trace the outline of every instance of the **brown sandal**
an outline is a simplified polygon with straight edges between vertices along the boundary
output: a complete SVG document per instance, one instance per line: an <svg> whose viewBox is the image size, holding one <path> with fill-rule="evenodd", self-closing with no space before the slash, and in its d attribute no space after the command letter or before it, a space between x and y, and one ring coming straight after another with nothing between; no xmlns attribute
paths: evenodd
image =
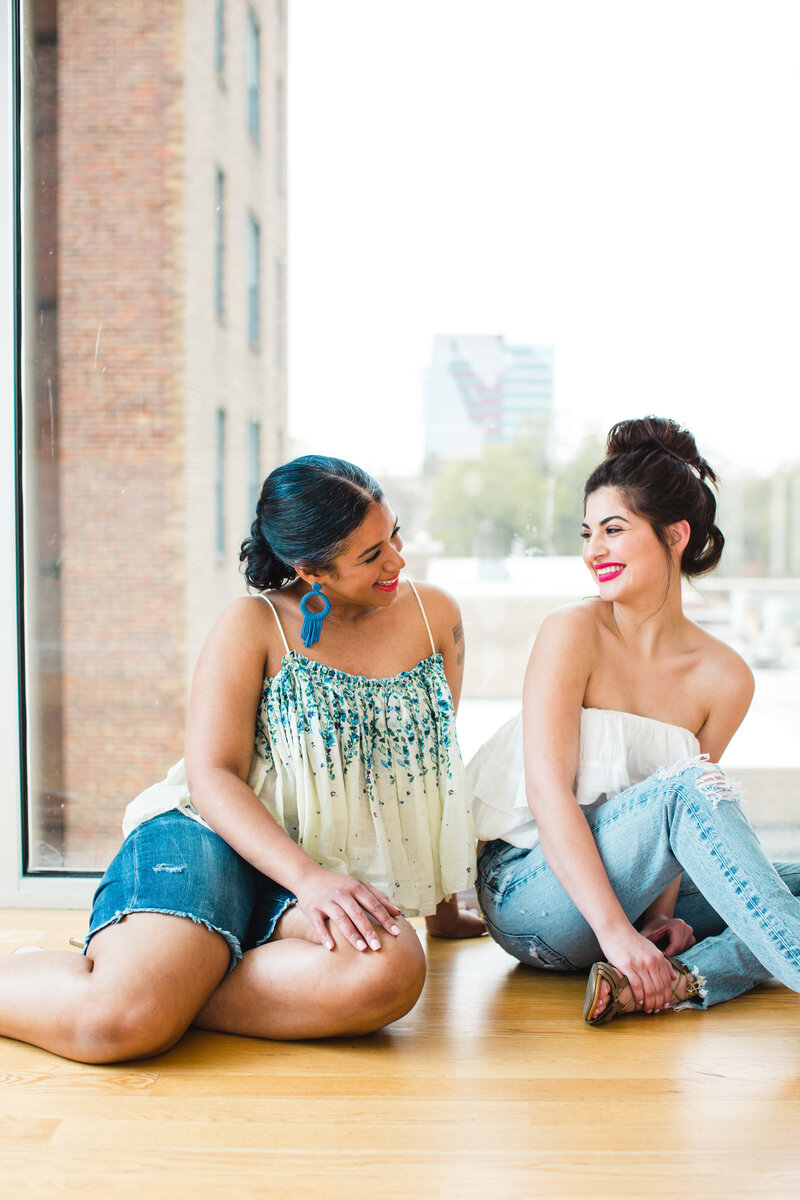
<svg viewBox="0 0 800 1200"><path fill-rule="evenodd" d="M622 1003L619 998L621 992L628 984L628 978L607 962L597 962L592 966L588 980L583 1013L584 1020L591 1025L602 1025L614 1017L636 1011L636 1003L633 997L626 1003ZM703 978L698 979L686 965L672 956L665 956L677 972L679 977L672 986L672 999L678 1003L694 1000L703 995L702 986ZM610 995L606 1007L598 1013L597 1008L600 998L600 984L602 980L608 984ZM688 978L685 996L678 1000L677 991L681 976Z"/></svg>
<svg viewBox="0 0 800 1200"><path fill-rule="evenodd" d="M626 1004L621 1003L619 996L623 988L628 985L628 978L610 964L601 961L594 964L590 971L585 998L583 1014L584 1020L591 1025L601 1025L618 1015L636 1011L636 1003L634 997ZM600 999L600 986L602 980L608 984L610 994L608 1002L603 1010L598 1013L597 1009Z"/></svg>

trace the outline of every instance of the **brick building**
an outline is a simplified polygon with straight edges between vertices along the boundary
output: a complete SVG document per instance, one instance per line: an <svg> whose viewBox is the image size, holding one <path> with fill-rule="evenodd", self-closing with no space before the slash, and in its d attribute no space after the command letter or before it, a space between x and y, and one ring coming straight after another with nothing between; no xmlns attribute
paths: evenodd
<svg viewBox="0 0 800 1200"><path fill-rule="evenodd" d="M129 798L160 776L181 753L188 683L200 645L216 614L229 597L243 590L237 559L259 479L286 454L285 305L286 213L285 180L286 17L283 0L122 0L110 6L86 0L27 0L22 12L23 135L33 147L23 193L25 371L26 583L29 773L32 820L29 868L98 869L119 844L122 808Z"/></svg>

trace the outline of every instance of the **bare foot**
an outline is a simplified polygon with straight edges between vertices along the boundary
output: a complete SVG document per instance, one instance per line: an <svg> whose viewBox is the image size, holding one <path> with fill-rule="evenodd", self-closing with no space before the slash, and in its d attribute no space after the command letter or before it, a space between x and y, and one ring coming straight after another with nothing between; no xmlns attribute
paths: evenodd
<svg viewBox="0 0 800 1200"><path fill-rule="evenodd" d="M687 975L680 974L674 986L674 995L670 1004L665 1008L671 1008L682 1002L685 998L690 979ZM598 998L595 1011L598 1015L605 1011L610 999L611 993L610 987L607 981L601 978L598 989ZM619 997L621 1004L632 1011L645 1011L637 1007L629 985L625 984L620 990ZM652 1015L663 1010L655 1009Z"/></svg>
<svg viewBox="0 0 800 1200"><path fill-rule="evenodd" d="M425 918L427 931L431 936L443 938L471 938L478 937L486 933L486 926L480 915L471 909L460 908L455 915L447 914L443 916L438 913Z"/></svg>

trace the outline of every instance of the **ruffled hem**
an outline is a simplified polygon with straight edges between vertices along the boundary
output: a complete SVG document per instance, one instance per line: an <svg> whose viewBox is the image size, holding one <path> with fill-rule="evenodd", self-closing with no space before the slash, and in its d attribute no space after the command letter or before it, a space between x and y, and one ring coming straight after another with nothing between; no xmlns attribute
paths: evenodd
<svg viewBox="0 0 800 1200"><path fill-rule="evenodd" d="M324 868L368 881L388 895L406 915L431 915L441 900L475 883L475 839L469 793L455 733L454 708L440 654L432 655L400 675L383 680L357 677L289 652L278 675L266 681L257 720L256 745L247 782L282 829ZM205 824L191 803L182 759L163 781L146 790L127 807L123 832L174 807Z"/></svg>

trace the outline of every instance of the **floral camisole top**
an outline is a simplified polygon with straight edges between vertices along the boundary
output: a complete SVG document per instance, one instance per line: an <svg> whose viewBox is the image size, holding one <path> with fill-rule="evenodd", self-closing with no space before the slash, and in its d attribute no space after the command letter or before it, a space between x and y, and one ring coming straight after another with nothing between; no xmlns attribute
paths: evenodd
<svg viewBox="0 0 800 1200"><path fill-rule="evenodd" d="M436 652L427 617L416 589L411 583L430 637L431 655L412 668L389 678L356 677L290 650L274 606L265 595L260 596L273 610L286 649L278 674L265 679L256 719L254 746L248 783L279 825L315 860L331 871L350 874L383 890L407 916L430 915L442 899L475 884L475 837L469 791L456 736L455 709L440 654ZM192 804L182 759L163 781L146 790L127 807L123 828L125 835L145 820L175 808L204 824Z"/></svg>

